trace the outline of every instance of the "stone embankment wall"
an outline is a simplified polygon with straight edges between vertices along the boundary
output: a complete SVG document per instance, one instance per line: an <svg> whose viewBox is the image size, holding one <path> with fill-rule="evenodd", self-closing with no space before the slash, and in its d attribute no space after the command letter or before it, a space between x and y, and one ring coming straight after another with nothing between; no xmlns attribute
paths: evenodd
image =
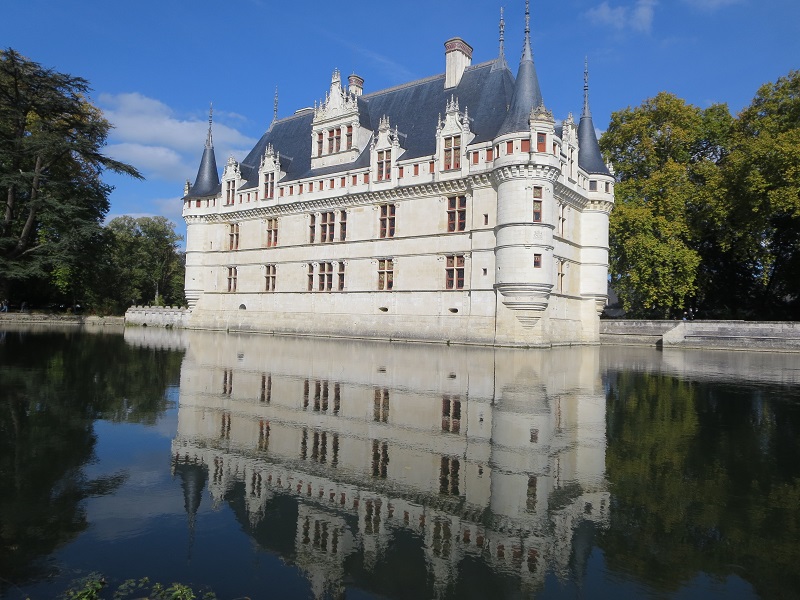
<svg viewBox="0 0 800 600"><path fill-rule="evenodd" d="M600 329L601 344L638 345L663 347L725 349L755 351L783 351L800 352L800 322L702 321L601 320Z"/></svg>
<svg viewBox="0 0 800 600"><path fill-rule="evenodd" d="M171 307L133 306L127 310L124 319L125 325L134 325L156 327L179 328L186 328L188 324L188 320L190 313L188 309L180 307Z"/></svg>
<svg viewBox="0 0 800 600"><path fill-rule="evenodd" d="M73 325L97 327L110 326L119 327L124 325L124 321L123 317L117 316L109 316L103 317L53 313L21 312L0 312L0 326L8 324L25 325L40 324Z"/></svg>

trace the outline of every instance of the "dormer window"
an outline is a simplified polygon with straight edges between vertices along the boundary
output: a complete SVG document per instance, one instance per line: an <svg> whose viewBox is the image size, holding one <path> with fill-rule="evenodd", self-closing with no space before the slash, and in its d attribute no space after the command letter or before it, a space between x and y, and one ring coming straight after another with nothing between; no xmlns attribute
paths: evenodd
<svg viewBox="0 0 800 600"><path fill-rule="evenodd" d="M537 152L546 152L546 133L537 133Z"/></svg>
<svg viewBox="0 0 800 600"><path fill-rule="evenodd" d="M461 135L457 135L453 136L444 137L444 170L460 169L461 139Z"/></svg>
<svg viewBox="0 0 800 600"><path fill-rule="evenodd" d="M334 132L334 151L338 153L341 149L341 128L336 128Z"/></svg>
<svg viewBox="0 0 800 600"><path fill-rule="evenodd" d="M265 174L264 187L264 199L271 199L274 197L275 177L274 172L270 172Z"/></svg>
<svg viewBox="0 0 800 600"><path fill-rule="evenodd" d="M346 149L350 150L352 147L353 133L353 129L352 125L347 127L346 136Z"/></svg>
<svg viewBox="0 0 800 600"><path fill-rule="evenodd" d="M323 148L323 136L324 136L323 132L319 132L317 135L317 156L322 156Z"/></svg>
<svg viewBox="0 0 800 600"><path fill-rule="evenodd" d="M380 181L391 179L391 150L386 150L378 151L377 156L377 180Z"/></svg>
<svg viewBox="0 0 800 600"><path fill-rule="evenodd" d="M328 152L329 154L334 152L334 130L329 130L328 133Z"/></svg>

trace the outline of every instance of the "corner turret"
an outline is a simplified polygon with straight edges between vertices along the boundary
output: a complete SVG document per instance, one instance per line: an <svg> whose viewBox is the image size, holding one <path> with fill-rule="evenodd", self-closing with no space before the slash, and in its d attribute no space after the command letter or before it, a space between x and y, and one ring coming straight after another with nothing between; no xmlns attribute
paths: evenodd
<svg viewBox="0 0 800 600"><path fill-rule="evenodd" d="M209 114L209 122L207 138L199 169L195 182L186 195L187 198L196 198L210 196L216 196L220 190L220 180L217 168L212 138L212 125L213 105Z"/></svg>

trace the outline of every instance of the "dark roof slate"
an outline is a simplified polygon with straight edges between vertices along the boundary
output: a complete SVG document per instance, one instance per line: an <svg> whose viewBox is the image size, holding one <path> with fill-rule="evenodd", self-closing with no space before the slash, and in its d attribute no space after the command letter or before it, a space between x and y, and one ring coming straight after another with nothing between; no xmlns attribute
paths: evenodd
<svg viewBox="0 0 800 600"><path fill-rule="evenodd" d="M215 155L213 146L207 143L204 150L194 185L190 189L185 198L194 198L212 196L216 196L221 190L221 186L216 164Z"/></svg>

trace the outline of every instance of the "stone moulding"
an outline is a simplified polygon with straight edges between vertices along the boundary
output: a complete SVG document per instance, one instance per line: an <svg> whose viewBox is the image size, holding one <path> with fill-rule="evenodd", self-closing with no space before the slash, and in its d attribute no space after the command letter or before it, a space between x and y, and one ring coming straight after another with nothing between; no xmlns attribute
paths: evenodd
<svg viewBox="0 0 800 600"><path fill-rule="evenodd" d="M552 284L521 283L519 284L503 284L496 286L502 297L503 304L514 311L516 317L525 328L532 328L539 320L548 306Z"/></svg>

